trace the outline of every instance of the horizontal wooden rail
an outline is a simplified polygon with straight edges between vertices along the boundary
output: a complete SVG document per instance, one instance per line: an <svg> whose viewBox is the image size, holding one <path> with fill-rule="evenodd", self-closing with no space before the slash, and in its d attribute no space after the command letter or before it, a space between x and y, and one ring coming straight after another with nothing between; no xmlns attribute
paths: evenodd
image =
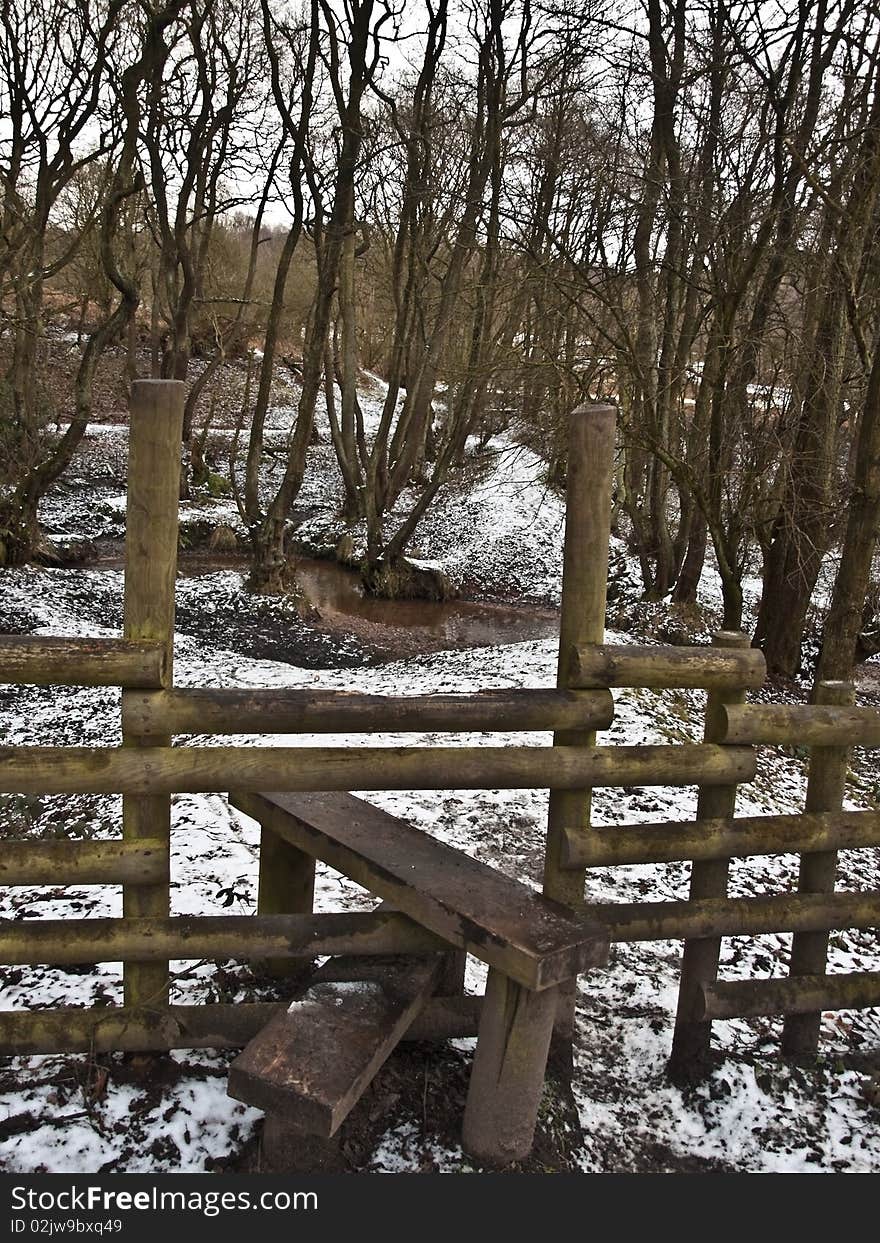
<svg viewBox="0 0 880 1243"><path fill-rule="evenodd" d="M607 729L613 720L613 698L608 690L572 691L549 689L490 690L471 694L441 694L410 696L385 696L333 690L217 689L186 689L129 695L122 706L123 730L145 735L168 734L219 734L335 732L354 733L432 731L549 731L567 729Z"/></svg>
<svg viewBox="0 0 880 1243"><path fill-rule="evenodd" d="M752 749L704 745L607 747L260 748L240 747L122 748L26 747L0 748L0 793L119 793L140 795L191 792L221 792L229 789L278 791L503 788L568 789L599 786L730 784L750 781L755 776L756 758Z"/></svg>
<svg viewBox="0 0 880 1243"><path fill-rule="evenodd" d="M168 880L169 871L166 846L163 842L146 840L130 842L112 841L4 842L0 851L0 885L51 885L55 886L112 884L145 885Z"/></svg>
<svg viewBox="0 0 880 1243"><path fill-rule="evenodd" d="M609 687L690 688L713 690L732 688L758 688L763 684L766 668L764 657L760 650L701 646L686 647L617 645L591 645L577 648L573 654L571 685L581 688Z"/></svg>
<svg viewBox="0 0 880 1243"><path fill-rule="evenodd" d="M309 915L137 917L60 920L0 920L0 962L11 965L53 964L58 966L124 960L149 961L217 959L309 958L323 955L428 953L448 949L448 944L399 913L384 912L324 913Z"/></svg>
<svg viewBox="0 0 880 1243"><path fill-rule="evenodd" d="M694 860L707 860L793 852L807 852L880 846L880 813L867 811L851 812L805 813L648 824L627 824L566 830L564 846L564 865L572 870L587 867Z"/></svg>
<svg viewBox="0 0 880 1243"><path fill-rule="evenodd" d="M180 1048L242 1048L279 1012L288 1009L286 1003L244 1003L171 1006L166 1009L125 1009L121 1007L60 1008L53 1010L0 1012L0 1056L127 1051L164 1051ZM443 1040L477 1035L482 998L473 996L431 998L407 1031L404 1040Z"/></svg>
<svg viewBox="0 0 880 1243"><path fill-rule="evenodd" d="M702 1019L709 1020L819 1012L826 1010L861 1009L880 1005L880 971L834 975L800 976L781 979L716 982L701 989Z"/></svg>
<svg viewBox="0 0 880 1243"><path fill-rule="evenodd" d="M117 638L61 638L26 635L0 635L0 683L43 686L58 685L81 686L119 686L129 688L153 688L162 682L166 658L165 646L158 643Z"/></svg>
<svg viewBox="0 0 880 1243"><path fill-rule="evenodd" d="M874 708L839 705L762 705L730 705L723 709L722 726L725 742L797 746L853 746L880 747L880 711Z"/></svg>
<svg viewBox="0 0 880 1243"><path fill-rule="evenodd" d="M589 905L586 910L608 928L611 942L624 942L684 939L853 928L872 928L880 925L880 892L808 894L789 894L737 899L713 899L679 902Z"/></svg>

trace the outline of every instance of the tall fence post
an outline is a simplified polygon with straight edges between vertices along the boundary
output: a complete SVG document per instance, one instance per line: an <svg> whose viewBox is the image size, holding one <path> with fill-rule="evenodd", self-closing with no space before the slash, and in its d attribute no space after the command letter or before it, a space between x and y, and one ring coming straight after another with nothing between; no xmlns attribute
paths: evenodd
<svg viewBox="0 0 880 1243"><path fill-rule="evenodd" d="M684 941L677 1012L669 1070L674 1077L696 1078L704 1071L711 1041L711 1021L697 1019L702 1003L701 986L712 983L717 977L721 943L720 937ZM730 859L693 861L692 866L689 901L727 897ZM734 815L737 785L701 787L698 796L697 819L727 818ZM717 743L725 737L721 709L723 705L744 703L746 689L710 691L707 698L704 743ZM713 636L713 646L745 649L750 646L749 636L739 631L720 631Z"/></svg>
<svg viewBox="0 0 880 1243"><path fill-rule="evenodd" d="M850 750L846 747L826 746L812 748L805 803L805 812L838 812L842 808ZM829 935L827 931L796 933L793 938L789 976L825 975ZM817 1053L821 1016L821 1011L786 1015L782 1036L782 1050L785 1055L795 1057L811 1057ZM798 890L804 894L824 894L834 892L837 870L837 850L801 853ZM820 681L816 687L813 702L822 705L851 706L854 702L854 685L845 681Z"/></svg>
<svg viewBox="0 0 880 1243"><path fill-rule="evenodd" d="M135 380L131 390L125 557L124 638L163 643L164 657L155 690L172 687L175 595L182 429L185 385L172 380ZM128 795L123 797L123 836L126 841L150 840L163 842L166 860L170 854L170 795ZM168 1004L168 963L124 963L124 1002L129 1007L160 1008ZM169 884L167 880L147 886L126 886L123 890L124 917L167 916L169 912ZM171 745L171 736L139 733L124 729L123 746L135 747Z"/></svg>
<svg viewBox="0 0 880 1243"><path fill-rule="evenodd" d="M557 686L562 690L572 686L576 647L603 641L604 635L617 411L613 403L580 405L571 415L566 492L566 509ZM592 789L550 792L543 888L546 897L577 909L583 903L586 869L565 869L563 853L566 829L589 831ZM576 981L561 986L555 1029L557 1039L569 1047L574 1028ZM554 732L553 747L584 747L595 745L595 731L566 730Z"/></svg>

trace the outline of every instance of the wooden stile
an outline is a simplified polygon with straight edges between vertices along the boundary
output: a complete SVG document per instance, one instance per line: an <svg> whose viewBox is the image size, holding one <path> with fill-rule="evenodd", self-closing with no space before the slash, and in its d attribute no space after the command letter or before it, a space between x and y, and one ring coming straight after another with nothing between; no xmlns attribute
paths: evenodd
<svg viewBox="0 0 880 1243"><path fill-rule="evenodd" d="M611 405L584 405L572 415L557 687L403 697L308 689L174 689L172 677L183 385L175 381L137 381L132 388L123 639L73 639L0 635L0 684L122 686L122 748L0 747L0 793L123 793L123 841L8 842L0 853L0 885L123 884L123 919L0 921L0 960L13 964L124 962L125 1006L0 1014L0 1055L252 1046L239 1064L279 1135L306 1121L331 1134L398 1040L479 1035L463 1124L465 1149L490 1165L522 1160L531 1149L551 1036L570 1055L577 973L605 962L609 941L681 940L685 942L671 1069L682 1076L701 1073L717 1019L783 1013L783 1050L798 1057L815 1054L821 1010L880 1005L880 972L826 975L828 930L880 924L880 892L834 893L838 849L880 845L880 812L842 812L848 746L880 746L880 712L854 707L851 684L821 682L811 705L745 705L745 690L763 685L765 661L740 633L720 633L709 648L603 644L616 409ZM350 789L550 789L543 896L351 795ZM238 788L231 801L261 824L259 905L256 916L169 917L170 799L173 793L226 790ZM310 1031L282 1004L169 1006L169 960L253 960L277 976L301 976L322 955L333 955L311 982ZM596 747L595 732L613 721L612 686L703 688L709 692L703 745ZM171 747L173 735L553 731L553 747ZM805 813L735 818L736 787L755 775L755 744L812 746ZM586 905L583 888L588 867L691 859L688 902ZM594 786L699 785L696 822L592 828L589 809ZM794 932L789 979L717 981L721 936ZM740 899L727 898L728 865L732 856L801 851L799 892ZM313 913L316 857L393 903L370 913ZM485 999L460 996L466 950L490 964ZM281 1097L300 1111L298 1124L276 1107ZM374 992L344 985L381 984Z"/></svg>

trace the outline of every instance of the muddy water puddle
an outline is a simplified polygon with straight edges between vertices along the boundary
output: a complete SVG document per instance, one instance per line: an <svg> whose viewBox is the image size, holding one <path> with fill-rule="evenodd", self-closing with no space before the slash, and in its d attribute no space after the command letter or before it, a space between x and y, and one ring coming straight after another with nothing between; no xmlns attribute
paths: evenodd
<svg viewBox="0 0 880 1243"><path fill-rule="evenodd" d="M527 608L455 600L444 602L379 599L365 594L357 573L331 562L301 559L297 568L297 580L316 617L315 622L345 629L359 637L402 655L428 651L501 645L549 637L558 631L558 613L549 609Z"/></svg>
<svg viewBox="0 0 880 1243"><path fill-rule="evenodd" d="M558 633L558 612L554 609L453 600L445 602L379 599L365 594L358 572L331 561L299 557L296 564L296 579L303 597L297 611L302 625L330 634L351 636L381 660L406 658L425 652L501 645L553 637ZM199 550L180 554L179 575L189 579L205 577L221 571L247 573L248 559L239 553L222 553ZM118 547L100 557L98 568L123 568L124 560ZM261 647L260 654L285 660L283 635L279 633L271 650ZM301 650L290 657L301 660ZM289 622L279 621L278 626L289 627Z"/></svg>

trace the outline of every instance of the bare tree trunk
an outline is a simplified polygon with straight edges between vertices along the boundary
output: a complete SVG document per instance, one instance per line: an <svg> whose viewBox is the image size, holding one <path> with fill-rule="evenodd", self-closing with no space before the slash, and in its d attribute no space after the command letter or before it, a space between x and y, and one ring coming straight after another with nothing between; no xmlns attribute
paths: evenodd
<svg viewBox="0 0 880 1243"><path fill-rule="evenodd" d="M849 501L847 524L841 558L834 586L830 608L825 621L822 647L816 680L847 680L850 676L871 579L871 569L880 530L880 338L874 342L873 361L865 401L856 437L854 479Z"/></svg>

